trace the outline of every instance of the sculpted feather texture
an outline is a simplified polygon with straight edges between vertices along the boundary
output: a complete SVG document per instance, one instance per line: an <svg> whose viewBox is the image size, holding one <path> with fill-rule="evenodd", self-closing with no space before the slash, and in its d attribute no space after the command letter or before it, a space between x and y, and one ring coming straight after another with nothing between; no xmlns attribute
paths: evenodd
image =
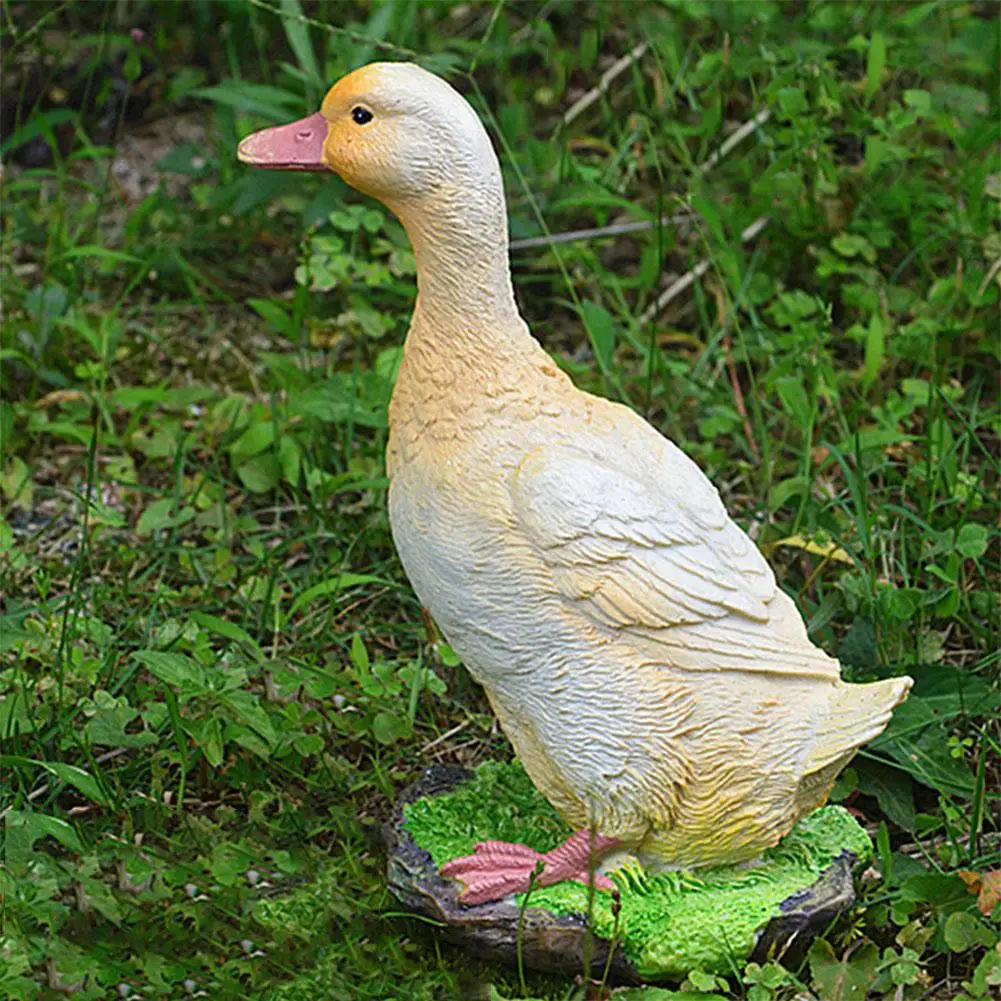
<svg viewBox="0 0 1001 1001"><path fill-rule="evenodd" d="M838 663L810 642L803 621L754 544L727 515L716 491L694 462L629 409L577 390L531 336L516 307L508 266L506 213L500 169L485 130L465 100L442 80L408 64L372 64L340 80L324 100L322 163L399 215L415 248L419 294L390 411L389 510L394 540L412 585L487 696L531 778L573 827L595 827L610 842L670 865L693 866L754 858L824 801L837 772L860 745L879 734L911 684L907 677L854 686L840 681ZM372 115L363 126L351 117L358 107Z"/></svg>

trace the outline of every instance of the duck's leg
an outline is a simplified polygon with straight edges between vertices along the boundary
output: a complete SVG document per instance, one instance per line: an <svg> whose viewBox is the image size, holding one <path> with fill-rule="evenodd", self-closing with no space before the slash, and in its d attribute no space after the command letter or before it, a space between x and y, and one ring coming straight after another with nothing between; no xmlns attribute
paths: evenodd
<svg viewBox="0 0 1001 1001"><path fill-rule="evenodd" d="M477 844L472 855L454 859L441 867L442 875L461 881L465 886L458 899L461 904L472 905L495 901L511 893L523 892L528 889L532 875L538 873L533 885L542 887L568 880L589 884L589 862L593 854L595 864L605 855L621 845L618 839L594 833L587 828L574 834L558 847L544 854L523 845L499 841L488 841ZM601 890L615 890L611 879L594 872L594 885Z"/></svg>

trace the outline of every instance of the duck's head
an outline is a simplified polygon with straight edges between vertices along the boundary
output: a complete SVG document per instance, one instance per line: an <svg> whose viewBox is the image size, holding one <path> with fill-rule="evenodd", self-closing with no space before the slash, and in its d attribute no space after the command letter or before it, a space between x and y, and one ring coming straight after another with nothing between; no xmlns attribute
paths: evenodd
<svg viewBox="0 0 1001 1001"><path fill-rule="evenodd" d="M453 326L469 344L473 324L495 331L502 329L529 337L517 310L509 272L506 205L498 160L485 129L471 106L447 82L415 65L403 63L373 63L342 77L327 93L320 111L299 121L255 133L240 142L238 156L246 164L269 169L336 172L351 186L384 202L402 221L414 248L422 315L442 330Z"/></svg>
<svg viewBox="0 0 1001 1001"><path fill-rule="evenodd" d="M320 111L299 121L254 133L242 141L237 154L242 162L265 169L311 171L333 170L349 184L397 209L422 200L446 188L481 187L487 178L500 177L495 154L484 129L473 109L447 82L411 63L373 63L358 69L339 80L325 96Z"/></svg>

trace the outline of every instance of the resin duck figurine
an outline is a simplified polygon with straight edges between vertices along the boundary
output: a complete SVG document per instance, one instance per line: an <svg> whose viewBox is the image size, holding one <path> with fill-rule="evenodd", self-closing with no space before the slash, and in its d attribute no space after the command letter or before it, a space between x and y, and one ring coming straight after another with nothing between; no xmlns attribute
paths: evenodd
<svg viewBox="0 0 1001 1001"><path fill-rule="evenodd" d="M238 148L242 162L271 169L334 171L355 188L380 200L401 219L416 254L418 296L389 413L389 513L394 541L415 592L486 695L531 779L578 833L545 856L521 845L488 842L442 868L465 885L460 900L472 905L526 889L533 872L542 886L567 878L586 882L598 859L623 852L667 866L692 867L754 859L824 801L838 772L859 747L880 733L912 684L906 676L862 685L842 682L838 662L811 643L800 614L751 540L728 516L714 487L693 461L629 408L578 390L532 337L516 306L509 269L506 206L498 159L475 111L448 83L412 64L376 62L346 75L326 94L321 111L301 121L250 135ZM598 874L596 886L611 890L609 878Z"/></svg>

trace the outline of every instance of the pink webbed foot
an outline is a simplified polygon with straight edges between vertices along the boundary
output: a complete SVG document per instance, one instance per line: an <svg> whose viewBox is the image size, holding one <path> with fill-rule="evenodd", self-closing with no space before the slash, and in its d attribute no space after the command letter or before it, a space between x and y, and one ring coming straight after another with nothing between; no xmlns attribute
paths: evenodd
<svg viewBox="0 0 1001 1001"><path fill-rule="evenodd" d="M461 881L465 886L458 899L464 906L496 901L509 894L528 891L533 873L540 872L534 882L535 886L544 887L566 880L573 880L587 885L589 881L589 859L593 850L596 861L619 845L618 839L598 835L592 836L590 831L582 830L573 835L561 845L547 853L542 854L524 845L498 841L481 842L475 846L473 854L450 861L440 868L442 875ZM605 876L595 873L594 884L598 890L614 891L614 884Z"/></svg>

